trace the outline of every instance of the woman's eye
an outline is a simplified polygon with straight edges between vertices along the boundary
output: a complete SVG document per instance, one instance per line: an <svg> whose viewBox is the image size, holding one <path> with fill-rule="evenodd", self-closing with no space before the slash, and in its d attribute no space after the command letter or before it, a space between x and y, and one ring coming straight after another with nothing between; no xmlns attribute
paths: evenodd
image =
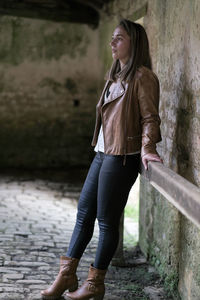
<svg viewBox="0 0 200 300"><path fill-rule="evenodd" d="M115 41L113 42L117 41L121 41L123 39L119 37L115 37L117 38L112 38L111 40L112 42Z"/></svg>

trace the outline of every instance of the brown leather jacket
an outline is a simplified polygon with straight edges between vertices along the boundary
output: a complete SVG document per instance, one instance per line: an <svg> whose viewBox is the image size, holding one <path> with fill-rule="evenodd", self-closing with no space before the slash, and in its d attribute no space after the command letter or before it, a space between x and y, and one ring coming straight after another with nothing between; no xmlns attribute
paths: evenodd
<svg viewBox="0 0 200 300"><path fill-rule="evenodd" d="M159 99L159 82L156 74L146 67L142 66L136 71L135 78L131 83L125 83L118 81L116 88L110 96L110 100L103 104L104 94L111 81L107 81L104 88L101 96L96 108L96 121L93 139L92 142L92 146L96 145L100 128L102 122L104 138L104 149L106 154L117 155L124 155L141 150L141 156L148 153L157 154L156 147L157 142L161 141L160 128L160 118L158 113Z"/></svg>

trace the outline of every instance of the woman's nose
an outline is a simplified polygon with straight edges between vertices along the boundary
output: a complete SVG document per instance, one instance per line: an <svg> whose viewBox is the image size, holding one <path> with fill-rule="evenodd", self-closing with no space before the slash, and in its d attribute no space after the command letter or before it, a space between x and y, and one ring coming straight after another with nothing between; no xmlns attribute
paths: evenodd
<svg viewBox="0 0 200 300"><path fill-rule="evenodd" d="M114 38L112 41L111 39L110 45L111 47L114 43Z"/></svg>

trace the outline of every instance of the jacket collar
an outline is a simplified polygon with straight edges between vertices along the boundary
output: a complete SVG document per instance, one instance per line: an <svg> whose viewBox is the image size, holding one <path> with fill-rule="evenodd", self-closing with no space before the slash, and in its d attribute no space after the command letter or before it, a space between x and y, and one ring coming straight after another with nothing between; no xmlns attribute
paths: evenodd
<svg viewBox="0 0 200 300"><path fill-rule="evenodd" d="M107 89L111 84L111 83L109 80L107 83L104 90L102 95L101 104L106 105L107 104L117 99L123 95L127 89L128 88L128 84L120 81L119 79L115 84L115 88L113 90L110 94L107 101L103 104L103 100L105 95L105 93Z"/></svg>
<svg viewBox="0 0 200 300"><path fill-rule="evenodd" d="M111 93L108 98L108 101L106 103L102 103L104 102L105 93L107 89L111 85L111 81L107 80L106 84L105 85L101 96L99 101L97 105L98 110L99 109L103 106L117 99L123 95L128 88L128 83L121 82L119 79L118 82L117 80L115 89Z"/></svg>
<svg viewBox="0 0 200 300"><path fill-rule="evenodd" d="M111 102L123 95L125 91L125 87L123 83L120 83L122 82L118 80L115 84L115 86L113 90L110 94L108 98L107 104L109 102Z"/></svg>

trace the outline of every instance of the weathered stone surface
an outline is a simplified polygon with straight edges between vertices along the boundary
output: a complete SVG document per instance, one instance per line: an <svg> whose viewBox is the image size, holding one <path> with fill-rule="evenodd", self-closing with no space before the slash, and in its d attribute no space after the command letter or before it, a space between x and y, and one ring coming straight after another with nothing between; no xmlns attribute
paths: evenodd
<svg viewBox="0 0 200 300"><path fill-rule="evenodd" d="M40 262L26 262L22 261L24 262L18 261L20 262L14 261L5 261L4 264L4 266L13 266L20 267L22 266L27 267L25 266L30 267L46 266L47 264L48 263Z"/></svg>
<svg viewBox="0 0 200 300"><path fill-rule="evenodd" d="M158 300L165 299L165 294L163 289L162 288L158 288L149 286L147 287L145 287L144 290L145 294L149 297L150 300Z"/></svg>
<svg viewBox="0 0 200 300"><path fill-rule="evenodd" d="M15 279L13 280L23 279L24 275L22 274L17 273L14 273L10 274L4 274L3 277L3 282L8 282L10 280Z"/></svg>
<svg viewBox="0 0 200 300"><path fill-rule="evenodd" d="M28 280L17 280L16 283L21 284L26 284L30 285L35 284L45 284L45 281L41 280L34 279L30 280L26 279Z"/></svg>
<svg viewBox="0 0 200 300"><path fill-rule="evenodd" d="M24 295L22 294L17 293L13 292L9 292L11 293L0 293L0 300L6 300L4 299L9 300L17 299L20 300L25 299Z"/></svg>
<svg viewBox="0 0 200 300"><path fill-rule="evenodd" d="M0 20L1 33L0 40L0 54L0 90L1 94L0 103L0 112L1 116L0 125L0 138L1 142L0 153L0 167L52 168L59 167L63 168L76 165L88 166L92 155L91 140L94 123L95 107L99 93L100 62L98 58L98 30L93 30L86 25L59 23L15 17L1 15ZM92 58L92 68L88 67ZM9 190L6 195L11 195Z"/></svg>

